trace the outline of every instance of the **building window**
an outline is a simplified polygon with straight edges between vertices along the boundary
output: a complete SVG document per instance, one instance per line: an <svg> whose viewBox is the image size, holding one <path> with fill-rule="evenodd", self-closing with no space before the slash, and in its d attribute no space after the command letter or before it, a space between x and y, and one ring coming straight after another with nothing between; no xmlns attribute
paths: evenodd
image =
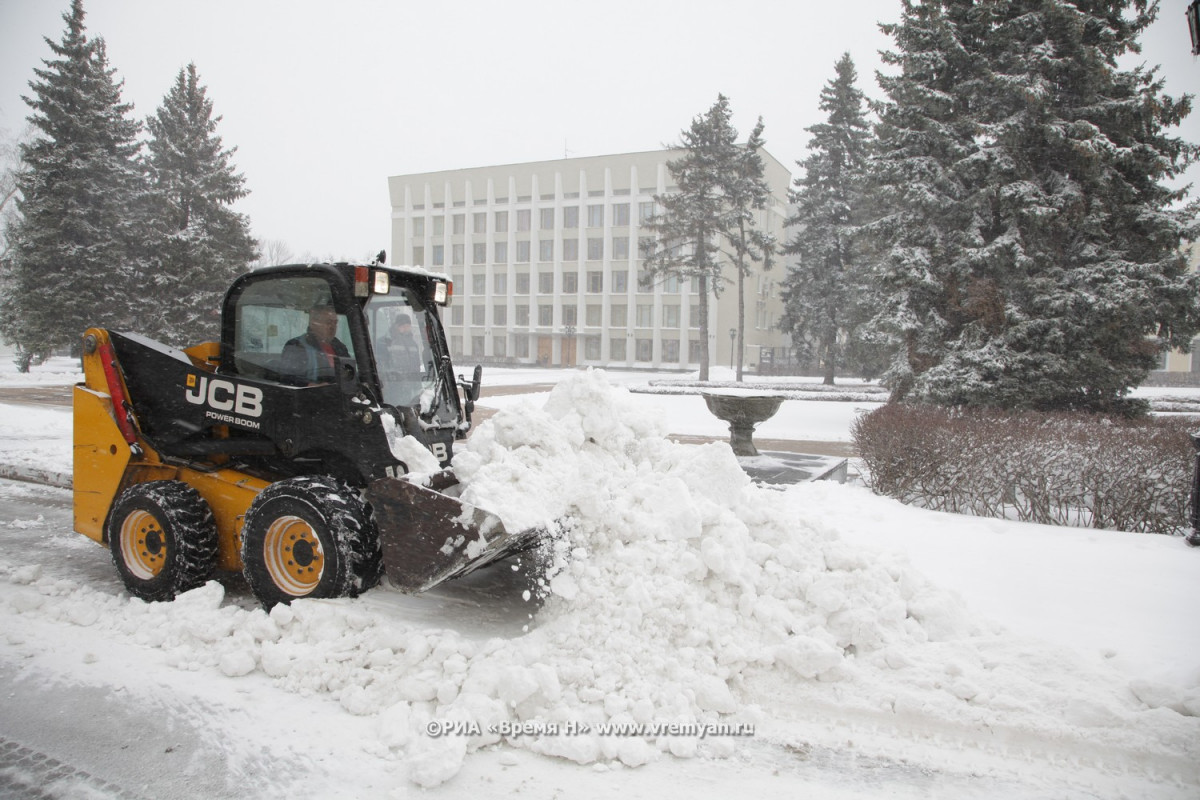
<svg viewBox="0 0 1200 800"><path fill-rule="evenodd" d="M494 275L493 282L493 287L495 295L504 296L507 292L507 274L503 273L498 273Z"/></svg>
<svg viewBox="0 0 1200 800"><path fill-rule="evenodd" d="M655 276L653 272L648 270L639 270L637 278L638 285L636 290L640 293L653 293L654 289Z"/></svg>
<svg viewBox="0 0 1200 800"><path fill-rule="evenodd" d="M495 305L493 308L493 313L492 324L495 326L503 326L507 325L507 305Z"/></svg>
<svg viewBox="0 0 1200 800"><path fill-rule="evenodd" d="M700 327L699 312L699 304L693 303L689 305L689 328L693 328L697 329Z"/></svg>
<svg viewBox="0 0 1200 800"><path fill-rule="evenodd" d="M539 260L545 262L553 261L553 249L554 243L553 239L541 239L539 242Z"/></svg>
<svg viewBox="0 0 1200 800"><path fill-rule="evenodd" d="M563 247L563 261L578 261L578 239L564 239L562 243Z"/></svg>
<svg viewBox="0 0 1200 800"><path fill-rule="evenodd" d="M603 239L598 237L589 237L587 241L587 258L594 261L603 259Z"/></svg>
<svg viewBox="0 0 1200 800"><path fill-rule="evenodd" d="M679 363L679 344L678 340L672 339L667 339L662 342L662 361L668 363Z"/></svg>
<svg viewBox="0 0 1200 800"><path fill-rule="evenodd" d="M506 340L506 336L497 336L493 338L493 357L502 358L507 356Z"/></svg>
<svg viewBox="0 0 1200 800"><path fill-rule="evenodd" d="M514 336L514 355L518 358L529 358L529 337L524 335L519 336Z"/></svg>
<svg viewBox="0 0 1200 800"><path fill-rule="evenodd" d="M589 336L584 339L584 356L586 360L592 361L596 361L600 360L601 354L601 339L597 336Z"/></svg>
<svg viewBox="0 0 1200 800"><path fill-rule="evenodd" d="M412 264L419 266L423 266L425 262L425 248L422 246L414 246L413 249Z"/></svg>
<svg viewBox="0 0 1200 800"><path fill-rule="evenodd" d="M589 327L601 327L603 318L603 306L599 304L587 304L585 311L585 324Z"/></svg>
<svg viewBox="0 0 1200 800"><path fill-rule="evenodd" d="M641 202L639 205L639 224L644 224L651 220L654 216L654 202Z"/></svg>
<svg viewBox="0 0 1200 800"><path fill-rule="evenodd" d="M486 290L486 274L479 273L472 275L472 284L471 291L473 296L481 296L485 294Z"/></svg>
<svg viewBox="0 0 1200 800"><path fill-rule="evenodd" d="M465 214L454 214L452 218L452 233L455 235L460 235L465 233Z"/></svg>
<svg viewBox="0 0 1200 800"><path fill-rule="evenodd" d="M610 340L609 351L610 349L610 360L620 362L626 361L627 357L626 352L626 342L624 338Z"/></svg>
<svg viewBox="0 0 1200 800"><path fill-rule="evenodd" d="M554 309L553 305L538 305L538 324L541 326L548 327L553 325L553 313Z"/></svg>
<svg viewBox="0 0 1200 800"><path fill-rule="evenodd" d="M563 228L568 229L573 229L578 228L579 218L579 208L576 206L563 207Z"/></svg>
<svg viewBox="0 0 1200 800"><path fill-rule="evenodd" d="M486 307L481 304L476 304L471 306L471 324L477 326L482 326L486 324Z"/></svg>
<svg viewBox="0 0 1200 800"><path fill-rule="evenodd" d="M676 305L663 305L663 310L662 328L678 329L680 326L680 320L679 315L680 307Z"/></svg>
<svg viewBox="0 0 1200 800"><path fill-rule="evenodd" d="M612 205L612 226L628 226L630 221L630 207L628 203L620 203Z"/></svg>
<svg viewBox="0 0 1200 800"><path fill-rule="evenodd" d="M653 340L649 338L640 338L635 340L635 357L637 362L651 362L653 359Z"/></svg>
<svg viewBox="0 0 1200 800"><path fill-rule="evenodd" d="M588 227L603 227L604 223L604 205L588 205Z"/></svg>
<svg viewBox="0 0 1200 800"><path fill-rule="evenodd" d="M677 294L680 290L680 279L678 275L670 274L665 277L663 284L663 293Z"/></svg>
<svg viewBox="0 0 1200 800"><path fill-rule="evenodd" d="M422 217L412 219L413 227L413 237L419 237L424 235L425 225L425 219Z"/></svg>
<svg viewBox="0 0 1200 800"><path fill-rule="evenodd" d="M529 305L517 305L515 308L515 324L519 327L529 327Z"/></svg>
<svg viewBox="0 0 1200 800"><path fill-rule="evenodd" d="M486 263L486 243L473 243L473 264L482 264Z"/></svg>
<svg viewBox="0 0 1200 800"><path fill-rule="evenodd" d="M519 295L529 295L530 279L528 273L517 273L515 281L515 285L516 289L515 293Z"/></svg>
<svg viewBox="0 0 1200 800"><path fill-rule="evenodd" d="M544 208L540 210L540 230L552 230L554 227L554 220L555 212L554 208Z"/></svg>
<svg viewBox="0 0 1200 800"><path fill-rule="evenodd" d="M464 319L464 311L462 306L453 306L451 309L451 325L462 326Z"/></svg>
<svg viewBox="0 0 1200 800"><path fill-rule="evenodd" d="M432 251L432 265L437 266L444 266L444 245L434 245Z"/></svg>
<svg viewBox="0 0 1200 800"><path fill-rule="evenodd" d="M587 274L587 291L590 293L599 293L603 291L603 271L589 271Z"/></svg>
<svg viewBox="0 0 1200 800"><path fill-rule="evenodd" d="M612 272L613 290L614 293L623 293L627 292L627 283L628 271L624 270Z"/></svg>
<svg viewBox="0 0 1200 800"><path fill-rule="evenodd" d="M610 309L610 327L618 327L622 328L627 326L627 307L624 303L613 305Z"/></svg>
<svg viewBox="0 0 1200 800"><path fill-rule="evenodd" d="M495 227L495 231L499 234L507 233L508 229L508 211L496 211L494 217Z"/></svg>
<svg viewBox="0 0 1200 800"><path fill-rule="evenodd" d="M553 294L554 290L554 274L551 272L541 272L539 275L538 287L539 294Z"/></svg>
<svg viewBox="0 0 1200 800"><path fill-rule="evenodd" d="M496 242L494 245L494 261L499 264L503 264L507 263L507 242Z"/></svg>
<svg viewBox="0 0 1200 800"><path fill-rule="evenodd" d="M573 305L567 305L562 308L562 324L566 326L575 326L577 323L577 308Z"/></svg>
<svg viewBox="0 0 1200 800"><path fill-rule="evenodd" d="M462 345L463 337L460 335L452 335L450 339L451 355L457 358L463 355Z"/></svg>
<svg viewBox="0 0 1200 800"><path fill-rule="evenodd" d="M444 236L444 217L440 216L432 218L433 226L433 236Z"/></svg>
<svg viewBox="0 0 1200 800"><path fill-rule="evenodd" d="M615 260L627 260L629 256L629 237L621 236L613 237L612 242L613 249L612 258Z"/></svg>
<svg viewBox="0 0 1200 800"><path fill-rule="evenodd" d="M528 240L516 242L516 263L529 263L531 250L530 243Z"/></svg>
<svg viewBox="0 0 1200 800"><path fill-rule="evenodd" d="M471 336L472 351L472 355L479 356L485 356L485 336Z"/></svg>
<svg viewBox="0 0 1200 800"><path fill-rule="evenodd" d="M485 234L487 231L487 216L486 212L475 212L473 215L473 233L478 234Z"/></svg>
<svg viewBox="0 0 1200 800"><path fill-rule="evenodd" d="M700 340L689 340L688 357L689 363L699 363L701 358L700 345Z"/></svg>
<svg viewBox="0 0 1200 800"><path fill-rule="evenodd" d="M517 231L529 231L531 224L531 209L518 209L516 213L517 225Z"/></svg>
<svg viewBox="0 0 1200 800"><path fill-rule="evenodd" d="M578 290L578 274L574 272L563 272L563 288L562 290L564 294L575 294Z"/></svg>
<svg viewBox="0 0 1200 800"><path fill-rule="evenodd" d="M452 265L456 266L460 266L464 264L464 245L460 243L452 245Z"/></svg>
<svg viewBox="0 0 1200 800"><path fill-rule="evenodd" d="M651 304L638 304L636 307L636 327L651 328L654 324L654 306Z"/></svg>

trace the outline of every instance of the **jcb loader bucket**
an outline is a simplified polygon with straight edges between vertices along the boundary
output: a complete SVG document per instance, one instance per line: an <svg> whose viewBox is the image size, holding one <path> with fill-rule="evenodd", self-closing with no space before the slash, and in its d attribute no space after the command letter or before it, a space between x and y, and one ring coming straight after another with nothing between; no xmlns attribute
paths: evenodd
<svg viewBox="0 0 1200 800"><path fill-rule="evenodd" d="M503 557L531 547L546 533L543 529L532 529L515 533L507 532L499 517L460 501L444 491L458 484L449 472L438 475L428 488L400 478L383 478L370 483L365 496L373 509L375 521L380 534L383 560L387 576L393 585L405 592L414 593L424 591L448 579L463 575Z"/></svg>

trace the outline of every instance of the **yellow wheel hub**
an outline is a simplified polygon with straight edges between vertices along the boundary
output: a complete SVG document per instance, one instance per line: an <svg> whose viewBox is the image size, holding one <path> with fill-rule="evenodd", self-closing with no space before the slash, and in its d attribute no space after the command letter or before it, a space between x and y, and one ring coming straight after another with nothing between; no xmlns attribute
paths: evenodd
<svg viewBox="0 0 1200 800"><path fill-rule="evenodd" d="M294 516L282 516L272 522L266 533L263 544L265 566L272 580L279 589L295 597L303 597L315 590L322 577L325 559L320 540L311 526L301 518Z"/></svg>
<svg viewBox="0 0 1200 800"><path fill-rule="evenodd" d="M131 574L142 580L150 580L159 575L166 564L167 550L166 544L167 539L157 518L147 511L137 510L125 517L120 530L120 552L125 565Z"/></svg>

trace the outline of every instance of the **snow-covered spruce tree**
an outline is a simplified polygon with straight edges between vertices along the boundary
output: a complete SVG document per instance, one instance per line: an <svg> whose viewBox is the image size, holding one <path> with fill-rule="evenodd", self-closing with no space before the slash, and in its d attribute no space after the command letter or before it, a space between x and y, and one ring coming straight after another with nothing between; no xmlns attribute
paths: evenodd
<svg viewBox="0 0 1200 800"><path fill-rule="evenodd" d="M721 237L730 249L730 259L736 268L738 289L738 303L736 381L743 381L744 353L745 305L745 281L754 263L762 263L764 271L772 268L777 244L773 235L757 226L757 213L766 207L770 192L765 176L765 168L760 152L765 143L763 137L764 124L760 116L749 138L736 157L724 194L730 213L724 217L725 222Z"/></svg>
<svg viewBox="0 0 1200 800"><path fill-rule="evenodd" d="M130 322L131 309L140 302L135 291L144 278L145 266L138 254L146 233L136 211L144 205L145 180L137 164L139 123L128 116L131 106L120 101L122 84L114 80L115 71L109 67L103 39L86 37L81 0L73 0L62 42L47 41L55 57L34 71L38 80L30 82L32 97L23 98L32 110L33 139L21 145L21 166L18 176L17 220L9 231L10 261L0 303L0 333L30 359L42 356L59 347L77 345L84 330L93 325L120 327Z"/></svg>
<svg viewBox="0 0 1200 800"><path fill-rule="evenodd" d="M155 115L146 120L149 133L147 168L151 184L151 212L161 244L156 249L158 268L148 292L161 299L153 304L155 313L141 316L140 329L174 344L187 344L219 337L219 304L232 279L247 269L257 256L247 218L231 209L231 204L248 194L243 176L235 171L230 160L236 148L225 149L215 130L222 117L214 117L205 87L201 86L194 63L181 70Z"/></svg>
<svg viewBox="0 0 1200 800"><path fill-rule="evenodd" d="M722 232L730 229L730 211L725 191L741 157L728 99L719 94L716 103L704 114L693 119L690 127L681 132L681 157L667 162L667 169L678 191L654 196L658 212L644 224L656 236L643 244L644 267L653 277L676 276L686 280L697 279L699 286L698 306L700 345L700 381L709 380L709 292L719 295L724 287L719 243Z"/></svg>
<svg viewBox="0 0 1200 800"><path fill-rule="evenodd" d="M869 314L873 292L866 278L865 263L854 231L868 216L863 189L864 173L873 137L864 107L865 97L857 85L857 72L848 52L835 64L835 77L822 89L818 106L826 115L826 120L807 129L812 135L808 147L810 155L798 164L804 173L795 179L791 199L797 210L784 224L796 230L783 252L794 257L783 282L784 313L779 326L790 334L794 345L821 365L825 384L832 385L840 368L848 365L862 370L863 352L868 346L859 339L858 328Z"/></svg>
<svg viewBox="0 0 1200 800"><path fill-rule="evenodd" d="M0 278L2 278L10 247L8 243L8 229L16 222L17 178L19 162L19 148L15 140L11 141L6 138L0 138Z"/></svg>
<svg viewBox="0 0 1200 800"><path fill-rule="evenodd" d="M1190 112L1190 98L1167 98L1153 69L1119 70L1117 57L1138 49L1137 37L1155 17L1158 4L1139 0L998 0L984 4L958 0L904 1L901 22L883 27L897 42L884 61L900 71L879 81L889 99L880 106L879 147L870 190L887 210L870 227L882 252L875 266L887 306L875 322L892 337L898 352L885 378L895 393L940 403L1035 409L1137 410L1125 393L1144 379L1165 348L1187 346L1198 327L1198 278L1188 273L1178 245L1196 232L1197 207L1179 205L1186 193L1163 186L1196 158L1196 147L1166 133Z"/></svg>

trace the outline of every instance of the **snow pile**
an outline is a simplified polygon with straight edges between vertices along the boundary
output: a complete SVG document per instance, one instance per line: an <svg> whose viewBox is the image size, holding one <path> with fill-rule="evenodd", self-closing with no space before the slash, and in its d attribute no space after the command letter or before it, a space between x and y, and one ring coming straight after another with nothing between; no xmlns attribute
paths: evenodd
<svg viewBox="0 0 1200 800"><path fill-rule="evenodd" d="M521 528L566 519L566 535L553 545L561 560L550 580L551 595L534 636L549 640L565 662L579 702L572 712L587 720L702 719L741 710L733 694L748 668L784 666L797 678L833 681L846 677L846 655L869 653L894 642L923 642L969 634L973 628L953 601L909 570L870 561L828 531L806 526L802 492L781 493L752 486L726 444L687 446L666 441L660 421L639 415L598 371L558 385L542 412L526 409L497 414L490 429L478 431L455 460L456 471L467 487L462 498L499 513L509 527Z"/></svg>

